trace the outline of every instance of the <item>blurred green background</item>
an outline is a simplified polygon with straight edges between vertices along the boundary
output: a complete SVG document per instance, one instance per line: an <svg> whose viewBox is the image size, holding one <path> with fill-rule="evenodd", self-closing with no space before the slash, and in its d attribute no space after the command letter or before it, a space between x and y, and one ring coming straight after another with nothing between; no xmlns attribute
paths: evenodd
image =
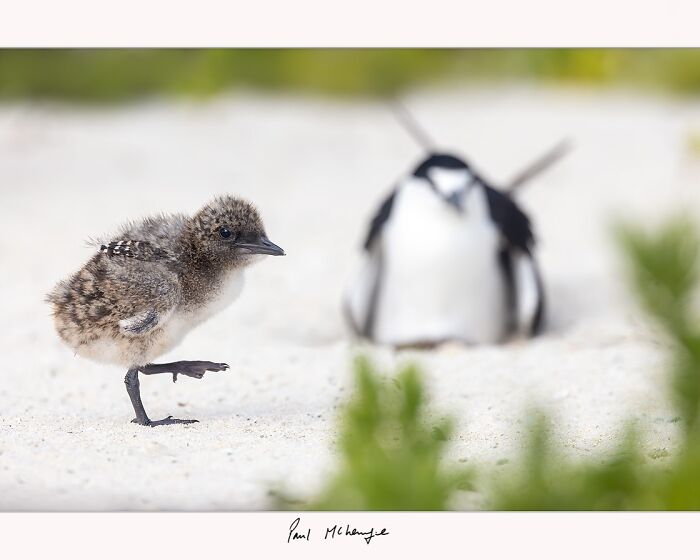
<svg viewBox="0 0 700 560"><path fill-rule="evenodd" d="M55 99L82 102L113 102L154 95L207 96L240 87L275 91L282 90L348 96L385 96L397 94L408 88L436 84L518 80L591 85L623 85L690 94L700 93L700 49L296 49L45 49L23 50L0 50L0 99Z"/></svg>

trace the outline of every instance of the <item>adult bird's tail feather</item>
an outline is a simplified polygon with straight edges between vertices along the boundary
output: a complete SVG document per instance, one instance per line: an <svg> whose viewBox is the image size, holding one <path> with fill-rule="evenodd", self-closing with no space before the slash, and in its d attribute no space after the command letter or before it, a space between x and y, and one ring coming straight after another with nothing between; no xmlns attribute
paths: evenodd
<svg viewBox="0 0 700 560"><path fill-rule="evenodd" d="M428 153L433 153L435 150L435 144L432 139L427 133L424 128L419 125L417 121L407 108L399 100L395 100L390 104L399 122L407 133Z"/></svg>
<svg viewBox="0 0 700 560"><path fill-rule="evenodd" d="M569 139L564 139L554 147L523 170L512 179L504 188L509 194L513 193L524 184L550 167L568 153L572 149L572 145Z"/></svg>

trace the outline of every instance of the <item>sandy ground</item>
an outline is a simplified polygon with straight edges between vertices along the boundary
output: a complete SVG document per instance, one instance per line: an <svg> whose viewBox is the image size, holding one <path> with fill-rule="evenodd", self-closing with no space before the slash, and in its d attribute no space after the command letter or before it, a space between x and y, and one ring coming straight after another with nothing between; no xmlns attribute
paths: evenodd
<svg viewBox="0 0 700 560"><path fill-rule="evenodd" d="M4 365L0 377L0 509L262 509L270 506L269 488L281 486L300 496L314 491L333 464L334 427L339 405L350 393L350 362L358 347L347 336L339 310L343 286L357 262L358 249L369 214L399 174L421 155L382 103L241 95L200 104L152 102L114 109L69 109L64 107L16 105L0 107L0 244L3 330L0 342ZM550 327L545 335L528 343L396 353L380 348L363 348L385 367L413 359L426 367L435 409L459 417L459 429L450 448L450 458L496 470L506 460L513 462L527 429L523 413L535 403L555 415L557 438L570 455L595 458L609 448L622 419L632 417L647 431L647 451L672 450L676 428L662 375L664 353L626 295L618 257L611 242L610 224L619 215L653 223L680 207L700 211L700 163L686 149L689 132L700 128L700 105L666 99L641 98L629 95L517 88L414 93L406 100L436 138L467 155L489 178L504 182L532 158L567 136L577 149L557 167L527 187L519 198L534 220L540 244L540 259L549 291ZM271 238L287 250L287 258L266 260L249 271L243 297L229 309L195 331L164 360L201 359L230 362L231 371L172 383L166 375L142 379L142 392L151 418L172 414L200 419L197 425L144 429L128 422L133 416L123 383L123 371L76 358L56 337L43 296L57 280L69 274L91 255L84 239L111 231L124 219L160 211L194 211L215 193L233 192L250 198L260 207Z"/></svg>

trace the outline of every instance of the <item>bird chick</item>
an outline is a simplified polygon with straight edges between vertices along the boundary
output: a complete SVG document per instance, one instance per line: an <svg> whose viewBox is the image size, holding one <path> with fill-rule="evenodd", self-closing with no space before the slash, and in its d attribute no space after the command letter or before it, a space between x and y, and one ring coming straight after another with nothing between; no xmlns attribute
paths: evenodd
<svg viewBox="0 0 700 560"><path fill-rule="evenodd" d="M156 421L150 420L141 401L138 374L171 373L175 382L178 374L200 379L208 371L223 371L229 368L228 364L205 361L183 361L161 364L151 363L154 359L178 345L188 332L233 302L242 292L245 268L265 255L284 255L284 251L268 239L260 215L250 203L232 196L221 196L208 203L192 217L180 214L154 216L126 224L117 234L100 246L99 251L79 271L57 285L46 299L52 306L56 330L63 341L79 355L100 362L120 365L128 368L125 383L136 417L133 422L146 426L193 423L197 421L168 418Z"/></svg>

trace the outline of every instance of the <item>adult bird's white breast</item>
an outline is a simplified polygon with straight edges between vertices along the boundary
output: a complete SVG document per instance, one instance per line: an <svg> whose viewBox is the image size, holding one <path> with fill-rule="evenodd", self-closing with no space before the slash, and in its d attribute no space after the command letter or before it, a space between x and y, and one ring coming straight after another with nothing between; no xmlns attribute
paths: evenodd
<svg viewBox="0 0 700 560"><path fill-rule="evenodd" d="M380 342L396 345L439 342L446 340L459 340L470 343L498 342L505 334L504 280L498 262L500 234L490 218L485 191L478 185L471 186L465 196L463 213L446 203L419 179L410 179L397 193L392 212L381 237L381 276L379 280L373 338Z"/></svg>

